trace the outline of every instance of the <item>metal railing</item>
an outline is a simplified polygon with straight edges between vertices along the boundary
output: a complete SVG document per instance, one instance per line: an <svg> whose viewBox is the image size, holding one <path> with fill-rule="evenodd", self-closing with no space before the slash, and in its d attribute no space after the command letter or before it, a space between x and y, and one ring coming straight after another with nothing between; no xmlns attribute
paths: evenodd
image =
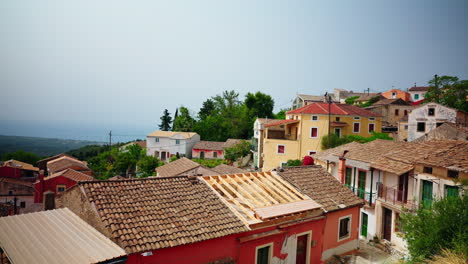
<svg viewBox="0 0 468 264"><path fill-rule="evenodd" d="M349 188L350 188L350 190L362 199L364 199L367 205L371 206L375 205L375 203L377 196L377 190L373 190L372 193L365 190L366 189L353 187L354 186L347 184L344 185Z"/></svg>
<svg viewBox="0 0 468 264"><path fill-rule="evenodd" d="M403 191L398 189L386 186L381 183L377 183L377 190L378 198L382 201L384 201L391 204L400 206L409 210L413 210L417 209L417 206L414 200L408 199L408 192Z"/></svg>

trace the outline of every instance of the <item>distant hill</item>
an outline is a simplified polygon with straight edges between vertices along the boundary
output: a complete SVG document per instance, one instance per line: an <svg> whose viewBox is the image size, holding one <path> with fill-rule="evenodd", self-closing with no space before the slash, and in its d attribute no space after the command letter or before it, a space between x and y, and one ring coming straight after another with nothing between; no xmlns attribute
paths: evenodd
<svg viewBox="0 0 468 264"><path fill-rule="evenodd" d="M100 142L90 141L49 138L28 137L18 136L6 136L0 135L0 157L6 153L14 152L18 150L22 150L36 154L40 156L50 156L76 149L89 145L101 145L105 143Z"/></svg>

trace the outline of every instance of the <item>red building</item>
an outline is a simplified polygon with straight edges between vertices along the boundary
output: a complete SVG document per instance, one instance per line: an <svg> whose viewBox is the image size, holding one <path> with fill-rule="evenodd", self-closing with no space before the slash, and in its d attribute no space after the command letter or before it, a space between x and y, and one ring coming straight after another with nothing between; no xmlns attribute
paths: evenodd
<svg viewBox="0 0 468 264"><path fill-rule="evenodd" d="M79 160L74 158L67 155L64 155L59 157L55 159L49 160L47 163L47 170L48 174L46 175L51 175L62 171L66 169L71 169L90 175L92 175L90 170L85 162Z"/></svg>
<svg viewBox="0 0 468 264"><path fill-rule="evenodd" d="M57 173L56 173L44 178L43 172L40 174L38 181L34 185L35 192L34 193L34 203L42 203L44 193L48 191L54 192L56 195L64 192L75 185L81 181L91 181L95 179L93 177L73 169L66 169Z"/></svg>
<svg viewBox="0 0 468 264"><path fill-rule="evenodd" d="M288 169L280 172L244 173L246 174L193 177L183 176L111 181L80 182L57 199L57 207L67 207L102 233L124 248L128 255L128 263L207 263L217 261L224 263L254 263L259 264L282 260L286 262L305 263L320 263L334 254L342 254L356 249L357 227L359 220L359 208L364 202L318 166L310 166Z"/></svg>
<svg viewBox="0 0 468 264"><path fill-rule="evenodd" d="M15 160L8 160L0 164L0 178L3 177L14 178L16 179L29 181L33 182L37 179L39 169L30 164Z"/></svg>
<svg viewBox="0 0 468 264"><path fill-rule="evenodd" d="M241 142L241 140L237 139L229 139L225 142L205 141L200 141L193 146L192 151L192 158L211 159L224 159L224 149L227 148L232 147L232 146Z"/></svg>

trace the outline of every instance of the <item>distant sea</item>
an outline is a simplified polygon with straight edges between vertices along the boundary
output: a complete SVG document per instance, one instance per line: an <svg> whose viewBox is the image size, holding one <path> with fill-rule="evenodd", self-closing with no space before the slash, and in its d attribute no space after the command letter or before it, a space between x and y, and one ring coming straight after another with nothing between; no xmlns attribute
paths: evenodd
<svg viewBox="0 0 468 264"><path fill-rule="evenodd" d="M109 142L109 132L112 131L112 143L132 141L138 139L145 139L147 134L156 129L156 125L152 126L144 126L138 127L122 124L94 124L80 123L69 121L56 122L48 121L30 121L0 120L0 135L37 137L66 139L83 140L102 142Z"/></svg>

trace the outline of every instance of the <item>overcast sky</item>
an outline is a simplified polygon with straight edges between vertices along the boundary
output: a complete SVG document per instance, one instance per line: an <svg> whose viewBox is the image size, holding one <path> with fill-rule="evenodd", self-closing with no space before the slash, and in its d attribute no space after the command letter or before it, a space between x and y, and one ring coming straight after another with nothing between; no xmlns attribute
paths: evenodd
<svg viewBox="0 0 468 264"><path fill-rule="evenodd" d="M218 1L153 1L60 1L0 1L0 120L44 121L56 123L71 122L85 126L154 128L165 107L173 114L177 106L184 105L196 113L204 100L225 90L236 90L243 96L248 92L262 91L274 97L277 109L289 106L296 93L319 94L338 88L361 91L369 87L373 91L382 91L393 88L406 89L414 84L423 85L435 74L457 76L468 80L468 1L455 1L374 1L271 1Z"/></svg>

